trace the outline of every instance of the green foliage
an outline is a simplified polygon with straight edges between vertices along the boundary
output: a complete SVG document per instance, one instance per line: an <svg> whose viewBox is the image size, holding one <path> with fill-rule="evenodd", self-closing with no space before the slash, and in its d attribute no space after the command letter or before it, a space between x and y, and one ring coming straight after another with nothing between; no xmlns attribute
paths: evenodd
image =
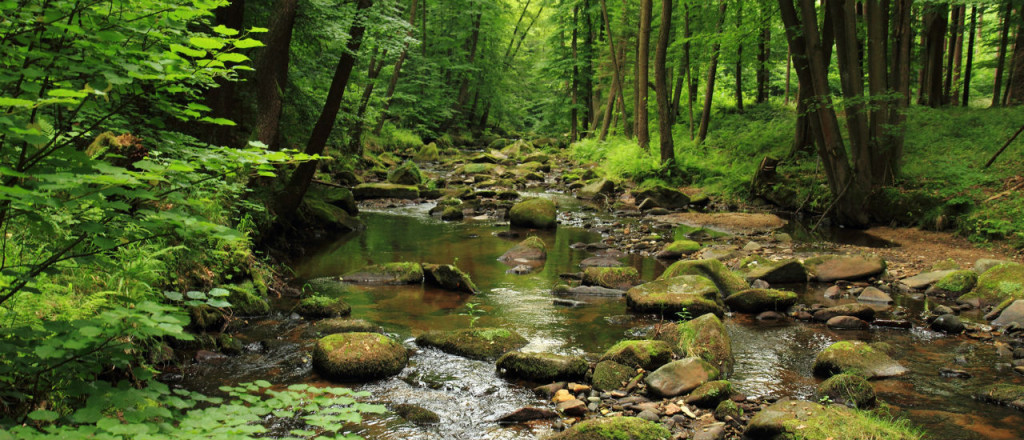
<svg viewBox="0 0 1024 440"><path fill-rule="evenodd" d="M569 153L572 158L581 162L596 162L601 164L601 170L606 177L614 179L629 179L640 182L646 179L660 176L662 169L658 158L651 155L649 151L641 149L636 141L620 137L610 137L606 142L601 142L592 137L573 144L570 148Z"/></svg>
<svg viewBox="0 0 1024 440"><path fill-rule="evenodd" d="M470 321L469 323L470 328L474 328L476 323L485 312L481 307L479 303L469 302L465 304L466 310L462 315L469 316Z"/></svg>

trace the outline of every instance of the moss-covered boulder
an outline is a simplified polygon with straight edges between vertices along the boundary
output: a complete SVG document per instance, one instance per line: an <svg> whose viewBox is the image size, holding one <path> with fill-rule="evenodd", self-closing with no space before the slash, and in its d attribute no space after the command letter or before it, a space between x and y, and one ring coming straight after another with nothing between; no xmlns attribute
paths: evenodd
<svg viewBox="0 0 1024 440"><path fill-rule="evenodd" d="M459 170L461 174L471 175L484 174L489 174L497 168L497 165L490 163L469 163L462 166Z"/></svg>
<svg viewBox="0 0 1024 440"><path fill-rule="evenodd" d="M766 311L784 311L795 304L798 298L796 293L788 291L773 289L748 289L728 296L724 301L729 308L735 311L754 314Z"/></svg>
<svg viewBox="0 0 1024 440"><path fill-rule="evenodd" d="M423 268L420 263L410 262L395 262L376 265L367 266L357 271L343 275L340 279L348 283L370 285L386 285L417 284L423 282L424 274Z"/></svg>
<svg viewBox="0 0 1024 440"><path fill-rule="evenodd" d="M582 379L585 375L589 367L587 361L580 356L567 356L548 353L526 353L519 351L510 351L499 358L496 363L498 370L509 377L545 383L562 380L568 381Z"/></svg>
<svg viewBox="0 0 1024 440"><path fill-rule="evenodd" d="M656 254L656 258L669 260L678 259L685 255L693 254L701 249L700 243L691 240L681 239L668 244L660 251Z"/></svg>
<svg viewBox="0 0 1024 440"><path fill-rule="evenodd" d="M189 307L190 327L197 330L202 331L220 330L226 324L226 316L222 310L204 304L202 305Z"/></svg>
<svg viewBox="0 0 1024 440"><path fill-rule="evenodd" d="M677 325L678 342L676 349L678 353L691 357L697 357L707 362L718 370L723 378L731 375L735 361L732 353L731 340L724 325L718 316L709 313Z"/></svg>
<svg viewBox="0 0 1024 440"><path fill-rule="evenodd" d="M440 158L439 150L435 142L431 142L422 146L415 155L413 160L417 162L437 162Z"/></svg>
<svg viewBox="0 0 1024 440"><path fill-rule="evenodd" d="M625 383L632 379L636 374L635 368L609 360L597 362L593 372L591 383L594 389L605 391L610 391L624 388Z"/></svg>
<svg viewBox="0 0 1024 440"><path fill-rule="evenodd" d="M1001 383L988 386L979 390L975 396L979 400L996 404L1010 406L1019 410L1024 410L1024 386L1006 383Z"/></svg>
<svg viewBox="0 0 1024 440"><path fill-rule="evenodd" d="M231 305L234 316L261 316L270 313L270 307L266 300L258 292L252 281L246 281L245 283L222 286L229 292L226 298Z"/></svg>
<svg viewBox="0 0 1024 440"><path fill-rule="evenodd" d="M945 275L929 288L926 293L933 295L937 295L960 296L968 293L974 289L977 284L980 276L975 272L971 270L957 270Z"/></svg>
<svg viewBox="0 0 1024 440"><path fill-rule="evenodd" d="M656 395L667 397L677 396L688 393L703 384L719 378L719 373L717 369L700 358L690 357L680 360L674 361L664 365L648 375L645 379L648 389Z"/></svg>
<svg viewBox="0 0 1024 440"><path fill-rule="evenodd" d="M329 335L339 333L359 332L370 333L380 333L381 327L363 319L339 318L328 318L319 320L313 323L305 333L306 337L311 337L318 338Z"/></svg>
<svg viewBox="0 0 1024 440"><path fill-rule="evenodd" d="M720 261L711 259L712 260L689 260L679 261L669 266L658 279L664 279L676 277L683 275L696 275L704 277L711 280L718 288L724 297L743 290L749 289L750 285L742 278L736 275L732 272Z"/></svg>
<svg viewBox="0 0 1024 440"><path fill-rule="evenodd" d="M658 313L665 316L674 318L677 313L687 313L691 316L708 313L712 313L721 316L724 312L718 289L712 281L702 276L690 275L683 275L677 277L653 281L629 289L626 296L627 306L630 310L642 313Z"/></svg>
<svg viewBox="0 0 1024 440"><path fill-rule="evenodd" d="M416 338L417 344L425 346L435 347L445 352L474 359L487 360L493 360L507 352L524 347L529 342L516 332L511 330L499 328L471 328L451 331L431 331L423 334Z"/></svg>
<svg viewBox="0 0 1024 440"><path fill-rule="evenodd" d="M556 218L557 214L554 202L545 198L533 198L516 203L509 211L509 217L511 226L516 227L520 227L542 229L551 229L556 227L557 222Z"/></svg>
<svg viewBox="0 0 1024 440"><path fill-rule="evenodd" d="M731 384L728 380L714 380L701 385L690 393L685 400L688 403L702 408L713 409L717 407L719 403L729 399L731 395L735 392Z"/></svg>
<svg viewBox="0 0 1024 440"><path fill-rule="evenodd" d="M346 316L351 313L351 307L342 299L323 296L313 296L301 299L293 311L306 318L311 319L333 318L337 317Z"/></svg>
<svg viewBox="0 0 1024 440"><path fill-rule="evenodd" d="M347 285L337 277L317 277L305 281L302 286L303 293L310 295L317 295L333 297L341 297L351 292Z"/></svg>
<svg viewBox="0 0 1024 440"><path fill-rule="evenodd" d="M462 209L458 207L454 206L446 206L441 209L441 219L445 221L458 221L464 219L465 215Z"/></svg>
<svg viewBox="0 0 1024 440"><path fill-rule="evenodd" d="M536 236L530 236L507 251L503 255L499 257L499 260L507 264L525 264L538 263L546 259L546 246L542 239Z"/></svg>
<svg viewBox="0 0 1024 440"><path fill-rule="evenodd" d="M852 374L837 374L822 382L817 388L814 396L820 399L827 398L836 402L849 405L858 408L865 409L872 408L876 402L876 394L871 384L863 376Z"/></svg>
<svg viewBox="0 0 1024 440"><path fill-rule="evenodd" d="M812 278L821 282L831 282L841 280L852 281L866 279L880 275L885 271L886 263L882 258L874 255L858 256L849 256L828 255L810 258L804 261L804 265Z"/></svg>
<svg viewBox="0 0 1024 440"><path fill-rule="evenodd" d="M436 413L418 405L410 404L397 404L392 407L392 409L395 413L407 421L416 425L432 425L440 422L440 418ZM430 145L434 145L432 142Z"/></svg>
<svg viewBox="0 0 1024 440"><path fill-rule="evenodd" d="M344 232L361 230L365 227L361 221L342 208L315 197L308 197L303 200L299 211L301 216L306 223L319 225L325 229Z"/></svg>
<svg viewBox="0 0 1024 440"><path fill-rule="evenodd" d="M865 304L855 303L848 303L816 310L813 314L813 319L821 322L825 322L834 317L839 316L852 316L867 322L873 321L875 317L875 309Z"/></svg>
<svg viewBox="0 0 1024 440"><path fill-rule="evenodd" d="M724 421L728 418L731 418L737 420L743 415L743 409L739 407L736 403L731 400L723 400L714 408L714 416L717 420Z"/></svg>
<svg viewBox="0 0 1024 440"><path fill-rule="evenodd" d="M690 198L682 192L672 188L658 184L645 186L634 193L635 200L640 203L647 199L657 207L669 209L681 209L686 207L690 202Z"/></svg>
<svg viewBox="0 0 1024 440"><path fill-rule="evenodd" d="M343 382L375 379L398 374L408 362L408 353L403 345L381 334L375 333L352 332L333 334L319 339L313 351L313 366L320 374L329 379Z"/></svg>
<svg viewBox="0 0 1024 440"><path fill-rule="evenodd" d="M836 405L825 406L817 403L797 400L788 397L782 399L762 410L750 420L744 432L744 438L763 439L798 438L804 440L852 439L919 440L923 438L922 431L903 421L879 416L871 412L851 409L844 406Z"/></svg>
<svg viewBox="0 0 1024 440"><path fill-rule="evenodd" d="M353 193L347 188L330 186L318 185L312 188L306 198L314 197L319 198L329 204L343 209L347 213L352 216L358 215L359 211ZM317 189L314 192L313 188Z"/></svg>
<svg viewBox="0 0 1024 440"><path fill-rule="evenodd" d="M670 361L673 353L673 347L665 341L655 340L625 340L617 343L608 349L601 357L601 361L612 361L626 366L642 368L648 370L653 370Z"/></svg>
<svg viewBox="0 0 1024 440"><path fill-rule="evenodd" d="M585 420L562 432L546 438L546 440L664 440L670 438L671 432L660 424L635 417L608 417Z"/></svg>
<svg viewBox="0 0 1024 440"><path fill-rule="evenodd" d="M476 294L478 291L470 276L453 265L441 264L423 264L422 266L425 283L447 290L471 294Z"/></svg>
<svg viewBox="0 0 1024 440"><path fill-rule="evenodd" d="M420 196L418 187L411 185L407 185L388 183L362 183L351 189L356 200L379 199L383 198L404 199L416 199Z"/></svg>
<svg viewBox="0 0 1024 440"><path fill-rule="evenodd" d="M608 196L614 193L616 188L615 183L607 179L599 179L584 186L577 191L577 196L581 198L591 200L603 196Z"/></svg>
<svg viewBox="0 0 1024 440"><path fill-rule="evenodd" d="M598 286L613 289L625 290L642 283L639 273L634 267L588 267L583 272L583 277L582 284Z"/></svg>
<svg viewBox="0 0 1024 440"><path fill-rule="evenodd" d="M883 351L868 344L860 341L839 341L831 345L818 354L814 361L813 370L815 375L821 377L830 377L834 375L843 373L860 375L868 379L901 376L909 371Z"/></svg>
<svg viewBox="0 0 1024 440"><path fill-rule="evenodd" d="M799 283L805 283L808 279L808 274L806 269L801 261L794 259L789 259L785 260L777 261L760 260L755 264L748 264L743 267L745 274L745 279L749 282L759 279L772 284Z"/></svg>
<svg viewBox="0 0 1024 440"><path fill-rule="evenodd" d="M1013 263L1004 263L991 268L979 276L976 287L970 292L960 297L958 301L973 303L977 305L993 305L998 304L1008 299L1024 299L1024 265Z"/></svg>

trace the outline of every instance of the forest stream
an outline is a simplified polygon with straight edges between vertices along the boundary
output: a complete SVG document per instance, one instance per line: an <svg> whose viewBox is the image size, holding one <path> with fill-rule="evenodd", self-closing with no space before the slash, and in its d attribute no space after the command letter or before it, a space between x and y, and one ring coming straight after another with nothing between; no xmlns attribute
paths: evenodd
<svg viewBox="0 0 1024 440"><path fill-rule="evenodd" d="M473 219L462 222L443 222L427 213L434 204L414 204L362 212L368 229L332 238L293 265L299 279L345 274L370 264L406 261L453 263L472 276L480 291L477 295L459 294L422 285L388 286L353 286L347 301L352 307L352 316L380 325L385 333L403 342L412 352L409 364L398 376L362 384L345 384L372 394L370 401L389 405L409 402L439 414L439 423L420 427L395 416L368 416L357 433L369 439L524 439L542 437L561 422L499 425L496 418L524 406L551 407L531 390L536 384L508 380L498 375L492 362L472 360L428 348L417 347L413 338L429 330L465 328L469 326L513 328L530 341L523 351L584 355L593 360L620 339L638 338L662 320L655 316L630 313L623 298L578 296L562 302L552 291L561 274L579 271L579 262L592 253L571 244L597 242L603 237L582 225L641 222L584 212L580 202L562 194L544 193L572 212L561 212L561 225L554 231L519 230L517 239L498 232L508 231L508 224L492 219ZM930 439L1015 439L1024 435L1024 420L1018 411L977 401L970 391L997 381L1023 383L997 355L994 347L962 336L949 336L926 329L916 318L934 304L914 295L894 295L894 305L877 307L882 318L893 314L912 318L913 329L873 327L869 330L829 330L825 325L788 319L775 322L756 321L751 315L727 314L725 321L736 362L731 382L750 401L771 401L786 396L812 400L817 380L810 369L817 353L836 340L882 341L897 347L895 358L911 372L901 377L872 381L879 397L894 410L893 416L903 416L925 429ZM184 375L182 386L212 393L221 385L260 379L282 384L302 383L329 384L312 370L309 354L315 341L307 321L290 312L295 299L280 299L275 305L278 313L241 328L236 335L246 346L243 355L194 364ZM538 235L549 250L545 265L529 274L514 274L497 258L527 235ZM824 298L825 284L783 285L799 294L799 303L829 305L856 301L851 298L833 300ZM623 260L638 270L643 280L654 280L669 263L629 253ZM861 234L847 234L843 239L875 246L896 244ZM969 372L970 378L945 378L939 371L950 366ZM965 312L964 319L981 321L980 316Z"/></svg>

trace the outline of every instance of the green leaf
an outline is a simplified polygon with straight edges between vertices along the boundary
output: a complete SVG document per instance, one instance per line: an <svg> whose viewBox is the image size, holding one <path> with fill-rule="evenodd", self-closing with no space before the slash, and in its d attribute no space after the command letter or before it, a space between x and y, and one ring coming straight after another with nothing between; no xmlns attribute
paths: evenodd
<svg viewBox="0 0 1024 440"><path fill-rule="evenodd" d="M172 52L180 53L186 56L197 58L205 57L208 53L206 51L193 49L182 45L176 44L171 44L169 47Z"/></svg>
<svg viewBox="0 0 1024 440"><path fill-rule="evenodd" d="M214 26L213 31L219 34L227 36L233 36L239 34L239 31L231 28L229 28L223 25L219 25L215 27Z"/></svg>
<svg viewBox="0 0 1024 440"><path fill-rule="evenodd" d="M36 421L49 422L55 421L60 416L57 412L46 410L36 410L28 413L28 418Z"/></svg>
<svg viewBox="0 0 1024 440"><path fill-rule="evenodd" d="M96 37L102 41L107 42L120 42L125 40L126 38L124 35L116 31L110 30L103 31L95 32Z"/></svg>
<svg viewBox="0 0 1024 440"><path fill-rule="evenodd" d="M90 337L94 337L98 336L103 332L99 328L92 326L81 327L78 331L82 336Z"/></svg>
<svg viewBox="0 0 1024 440"><path fill-rule="evenodd" d="M194 46L202 49L211 50L217 50L223 48L225 45L224 41L220 39L208 37L193 37L189 39L189 43Z"/></svg>
<svg viewBox="0 0 1024 440"><path fill-rule="evenodd" d="M230 126L234 126L237 124L229 119L223 118L218 118L204 117L199 120L210 123L217 125Z"/></svg>
<svg viewBox="0 0 1024 440"><path fill-rule="evenodd" d="M218 299L212 299L207 301L207 305L218 308L227 308L232 306L230 302L224 300Z"/></svg>
<svg viewBox="0 0 1024 440"><path fill-rule="evenodd" d="M251 59L243 54L231 52L226 53L218 54L216 57L217 60L224 62L229 62L238 63L245 62Z"/></svg>
<svg viewBox="0 0 1024 440"><path fill-rule="evenodd" d="M207 297L206 293L199 291L188 291L187 293L186 291L186 295L189 299L198 300L202 300L207 299Z"/></svg>
<svg viewBox="0 0 1024 440"><path fill-rule="evenodd" d="M4 97L0 97L0 106L18 107L22 107L29 108L35 106L35 101L13 98Z"/></svg>
<svg viewBox="0 0 1024 440"><path fill-rule="evenodd" d="M88 96L88 92L84 91L80 91L63 89L54 89L47 92L49 96L55 97L68 98L83 98Z"/></svg>
<svg viewBox="0 0 1024 440"><path fill-rule="evenodd" d="M248 38L242 39L234 42L234 46L237 48L242 49L258 47L262 47L263 43L258 40Z"/></svg>
<svg viewBox="0 0 1024 440"><path fill-rule="evenodd" d="M227 289L221 288L214 288L209 291L208 295L212 297L225 297L230 295L230 293Z"/></svg>
<svg viewBox="0 0 1024 440"><path fill-rule="evenodd" d="M180 292L168 291L164 291L163 293L166 298L172 301L179 301L183 300L183 296Z"/></svg>
<svg viewBox="0 0 1024 440"><path fill-rule="evenodd" d="M262 388L268 388L272 386L273 385L269 382L265 380L257 380L252 383L255 385Z"/></svg>

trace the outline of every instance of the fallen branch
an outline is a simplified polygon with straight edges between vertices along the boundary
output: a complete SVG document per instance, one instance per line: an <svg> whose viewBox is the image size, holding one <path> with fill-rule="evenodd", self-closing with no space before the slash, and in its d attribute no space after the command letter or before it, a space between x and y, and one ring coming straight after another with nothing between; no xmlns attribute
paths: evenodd
<svg viewBox="0 0 1024 440"><path fill-rule="evenodd" d="M1024 129L1024 125L1022 125L1006 142L985 165L984 168L989 168L996 159L1021 133Z"/></svg>

